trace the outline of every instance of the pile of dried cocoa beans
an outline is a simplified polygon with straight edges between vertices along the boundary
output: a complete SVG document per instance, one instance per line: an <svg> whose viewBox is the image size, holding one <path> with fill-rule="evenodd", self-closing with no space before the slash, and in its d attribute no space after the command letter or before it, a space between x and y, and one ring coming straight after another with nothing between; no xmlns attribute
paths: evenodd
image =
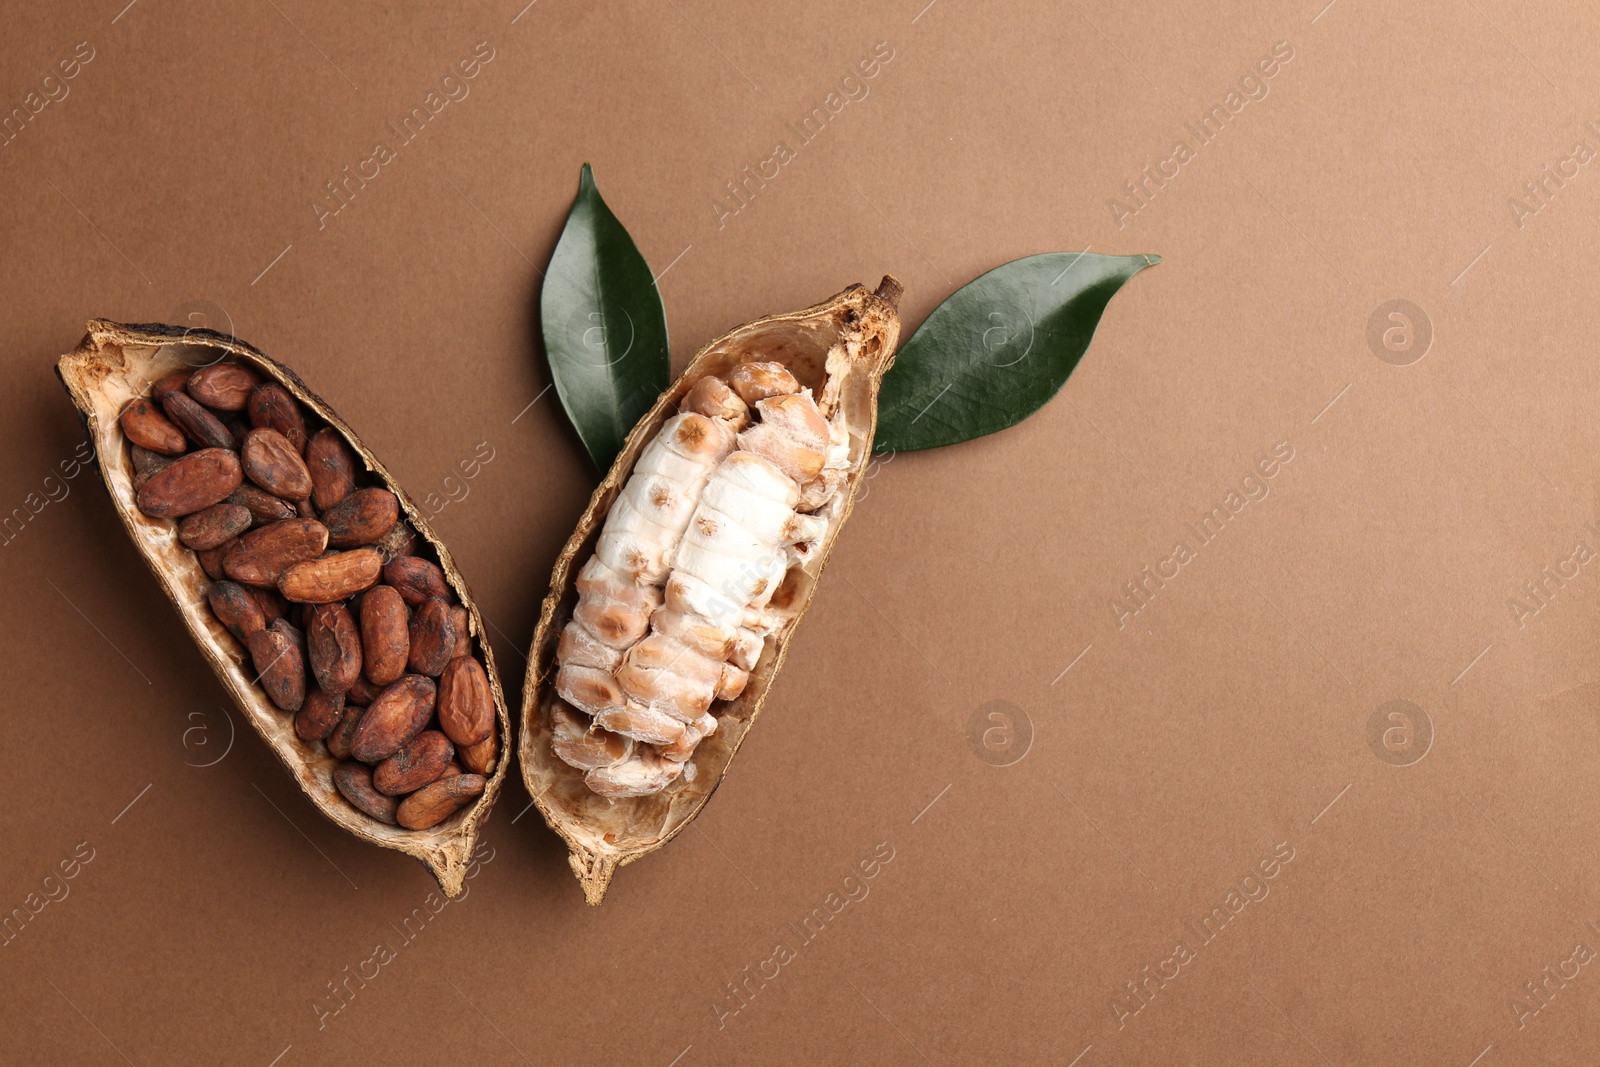
<svg viewBox="0 0 1600 1067"><path fill-rule="evenodd" d="M485 668L473 654L468 610L457 602L440 566L423 556L430 548L401 516L398 499L362 466L338 430L320 423L282 386L240 363L224 362L164 377L123 409L119 422L131 446L138 509L149 517L175 521L177 541L194 552L211 583L206 594L212 613L243 644L254 666L257 683L277 708L293 716L293 731L304 744L323 747L337 762L332 783L350 804L375 820L417 831L436 826L481 794L499 756L494 702Z"/></svg>

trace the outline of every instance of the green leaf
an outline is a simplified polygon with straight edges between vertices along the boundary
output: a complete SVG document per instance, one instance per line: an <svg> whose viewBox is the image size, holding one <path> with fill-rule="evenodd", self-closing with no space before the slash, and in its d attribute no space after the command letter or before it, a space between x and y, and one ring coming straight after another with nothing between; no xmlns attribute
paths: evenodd
<svg viewBox="0 0 1600 1067"><path fill-rule="evenodd" d="M934 310L901 349L882 386L875 452L898 452L931 448L970 440L1012 426L1035 412L1057 393L1086 350L1109 300L1131 276L1161 260L1155 255L1120 257L1068 252L1037 255L1006 263L959 289Z"/></svg>
<svg viewBox="0 0 1600 1067"><path fill-rule="evenodd" d="M603 202L586 162L581 172L578 194L550 262L541 296L542 332L558 397L599 470L608 470L630 430L670 382L670 359L664 309L650 269L623 225Z"/></svg>

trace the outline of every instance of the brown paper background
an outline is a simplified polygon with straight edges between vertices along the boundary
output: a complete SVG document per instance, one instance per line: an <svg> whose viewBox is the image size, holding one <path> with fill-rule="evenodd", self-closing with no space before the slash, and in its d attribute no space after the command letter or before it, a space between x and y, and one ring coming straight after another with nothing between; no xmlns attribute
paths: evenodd
<svg viewBox="0 0 1600 1067"><path fill-rule="evenodd" d="M554 0L458 5L112 2L9 9L0 108L18 107L80 40L95 56L1 153L1 510L29 517L0 544L6 594L0 909L22 908L81 841L94 857L1 951L0 1058L9 1063L872 1063L1589 1064L1600 1047L1600 971L1590 962L1520 1022L1510 1003L1598 935L1600 562L1591 560L1519 626L1507 599L1600 537L1593 250L1600 161L1586 165L1519 226L1508 202L1600 121L1600 16L1585 8L1478 0L1387 4L817 3L802 8L691 0L589 6ZM225 699L125 537L92 471L47 483L82 435L50 367L92 317L220 325L288 363L345 414L420 501L486 441L495 457L434 520L477 592L513 691L553 557L597 478L554 402L531 308L584 161L662 279L676 364L731 325L896 273L908 329L961 283L1010 258L1056 249L1163 255L1114 299L1094 346L1061 395L1018 429L880 465L843 539L762 720L706 814L671 847L621 872L603 908L589 909L519 784L501 796L477 878L320 1026L315 1005L426 903L433 884L419 864L338 833L301 796ZM495 57L324 229L310 203L482 40ZM1121 229L1107 205L1282 40L1295 57ZM1109 603L1281 441L1295 457L1121 629ZM894 57L796 158L721 225L712 202L882 41ZM1281 842L1294 859L1135 1015L1111 1007ZM1396 298L1421 306L1434 337L1421 361L1395 367L1368 347L1368 317ZM1420 706L1434 737L1419 763L1385 762L1367 724L1392 699ZM879 845L894 856L810 943L790 930ZM968 720L997 699L1018 707L1009 751L969 746Z"/></svg>

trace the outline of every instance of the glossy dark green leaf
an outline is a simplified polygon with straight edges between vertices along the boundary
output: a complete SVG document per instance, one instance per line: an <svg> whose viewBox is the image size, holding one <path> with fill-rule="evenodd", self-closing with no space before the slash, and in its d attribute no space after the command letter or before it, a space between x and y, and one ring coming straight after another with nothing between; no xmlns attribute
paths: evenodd
<svg viewBox="0 0 1600 1067"><path fill-rule="evenodd" d="M578 194L548 268L541 296L542 332L558 397L599 470L608 470L630 430L670 382L670 365L667 330L663 306L649 267L624 227L601 198L587 163L582 167Z"/></svg>
<svg viewBox="0 0 1600 1067"><path fill-rule="evenodd" d="M961 288L933 311L901 349L882 386L875 452L896 452L932 448L973 439L1012 426L1035 412L1058 392L1086 350L1108 302L1131 276L1161 260L1155 255L1120 257L1068 252L1037 255L1006 263Z"/></svg>

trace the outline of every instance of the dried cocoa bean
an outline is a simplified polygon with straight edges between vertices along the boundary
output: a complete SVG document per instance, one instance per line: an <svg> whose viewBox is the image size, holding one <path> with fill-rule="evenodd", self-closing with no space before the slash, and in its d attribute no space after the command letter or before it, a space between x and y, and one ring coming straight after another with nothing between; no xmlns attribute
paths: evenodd
<svg viewBox="0 0 1600 1067"><path fill-rule="evenodd" d="M259 377L247 367L234 363L218 363L198 370L190 376L186 388L189 395L198 402L212 409L231 412L244 410L253 391L260 382Z"/></svg>
<svg viewBox="0 0 1600 1067"><path fill-rule="evenodd" d="M365 763L375 763L387 758L422 731L433 714L437 689L432 680L417 675L408 675L383 690L371 704L352 737L350 750L353 757Z"/></svg>
<svg viewBox="0 0 1600 1067"><path fill-rule="evenodd" d="M137 505L144 514L158 518L179 518L195 513L222 501L240 484L243 474L234 452L221 448L207 448L184 456L165 468L151 475L139 489L136 496Z"/></svg>
<svg viewBox="0 0 1600 1067"><path fill-rule="evenodd" d="M295 517L297 513L293 504L270 493L253 484L244 483L228 497L228 502L238 504L247 508L251 513L252 525L257 527L286 518Z"/></svg>
<svg viewBox="0 0 1600 1067"><path fill-rule="evenodd" d="M378 585L367 591L361 598L360 613L365 675L373 683L380 686L391 684L403 674L409 658L409 631L406 607L398 591L387 585Z"/></svg>
<svg viewBox="0 0 1600 1067"><path fill-rule="evenodd" d="M129 402L119 417L119 422L124 434L132 444L152 452L167 455L177 455L187 450L187 440L182 431L170 421L155 403L142 397Z"/></svg>
<svg viewBox="0 0 1600 1067"><path fill-rule="evenodd" d="M377 583L382 570L381 556L375 549L363 548L330 555L314 560L294 564L283 572L278 584L279 591L289 600L306 603L328 603L346 598Z"/></svg>
<svg viewBox="0 0 1600 1067"><path fill-rule="evenodd" d="M207 591L207 598L213 614L242 642L252 635L267 628L268 620L259 603L246 587L230 581L215 581Z"/></svg>
<svg viewBox="0 0 1600 1067"><path fill-rule="evenodd" d="M483 740L471 745L457 746L457 755L464 767L470 772L487 776L493 773L499 758L499 748L497 732L492 729Z"/></svg>
<svg viewBox="0 0 1600 1067"><path fill-rule="evenodd" d="M398 501L394 494L385 489L373 487L357 490L323 513L322 520L329 530L329 544L334 547L348 548L373 544L397 523L399 512Z"/></svg>
<svg viewBox="0 0 1600 1067"><path fill-rule="evenodd" d="M298 450L284 435L272 428L260 428L250 431L244 441L241 453L242 468L246 477L266 491L285 500L298 501L310 496L312 488L310 473Z"/></svg>
<svg viewBox="0 0 1600 1067"><path fill-rule="evenodd" d="M332 778L337 789L351 805L363 813L385 824L396 825L396 810L400 800L380 793L373 787L373 771L362 763L344 762L335 768Z"/></svg>
<svg viewBox="0 0 1600 1067"><path fill-rule="evenodd" d="M224 566L230 577L247 584L263 586L275 586L286 570L295 564L318 557L326 548L327 531L319 521L295 518L282 520L243 534L225 558Z"/></svg>
<svg viewBox="0 0 1600 1067"><path fill-rule="evenodd" d="M352 686L346 696L347 704L355 704L365 708L379 695L384 687L376 685L369 681L363 673Z"/></svg>
<svg viewBox="0 0 1600 1067"><path fill-rule="evenodd" d="M247 590L259 604L265 617L269 620L280 618L287 618L288 610L288 604L275 589L256 586L246 586Z"/></svg>
<svg viewBox="0 0 1600 1067"><path fill-rule="evenodd" d="M197 552L212 549L231 540L248 529L251 521L250 511L242 506L222 502L186 517L178 525L178 537L181 543Z"/></svg>
<svg viewBox="0 0 1600 1067"><path fill-rule="evenodd" d="M456 632L456 642L450 658L458 658L472 654L471 653L470 614L464 606L455 605L450 609Z"/></svg>
<svg viewBox="0 0 1600 1067"><path fill-rule="evenodd" d="M441 569L430 561L414 556L401 556L390 560L383 568L384 581L398 591L406 603L415 607L432 597L448 600L454 599Z"/></svg>
<svg viewBox="0 0 1600 1067"><path fill-rule="evenodd" d="M349 704L348 697L338 724L325 740L326 747L331 755L340 760L348 760L351 756L351 742L367 707Z"/></svg>
<svg viewBox="0 0 1600 1067"><path fill-rule="evenodd" d="M188 380L192 372L183 371L170 374L156 381L150 388L150 395L158 403L163 402L167 396L173 393L185 391Z"/></svg>
<svg viewBox="0 0 1600 1067"><path fill-rule="evenodd" d="M304 454L307 442L307 434L304 419L298 404L284 388L276 383L267 383L258 387L252 394L248 404L248 416L253 427L274 429L288 439L298 452Z"/></svg>
<svg viewBox="0 0 1600 1067"><path fill-rule="evenodd" d="M438 711L441 730L458 746L468 746L481 741L493 732L495 723L494 703L487 676L481 664L472 656L450 660L440 677L438 692Z"/></svg>
<svg viewBox="0 0 1600 1067"><path fill-rule="evenodd" d="M436 730L425 730L373 769L373 785L379 792L393 796L410 793L440 778L453 757L454 747L444 734Z"/></svg>
<svg viewBox="0 0 1600 1067"><path fill-rule="evenodd" d="M331 428L325 428L313 436L307 444L305 454L306 463L314 486L311 498L317 508L324 511L342 501L354 488L355 458L340 435Z"/></svg>
<svg viewBox="0 0 1600 1067"><path fill-rule="evenodd" d="M130 454L135 473L135 489L141 487L148 477L166 468L176 461L177 457L158 453L135 445L130 448Z"/></svg>
<svg viewBox="0 0 1600 1067"><path fill-rule="evenodd" d="M274 704L284 711L297 712L304 702L306 689L304 655L298 633L283 620L274 620L269 628L258 631L248 637L247 644L260 684Z"/></svg>
<svg viewBox="0 0 1600 1067"><path fill-rule="evenodd" d="M418 608L410 623L408 666L413 673L437 677L451 660L457 636L450 605L438 598L430 598Z"/></svg>
<svg viewBox="0 0 1600 1067"><path fill-rule="evenodd" d="M204 571L210 579L214 581L223 579L226 575L223 563L227 553L237 542L236 538L223 543L212 549L198 552L197 557Z"/></svg>
<svg viewBox="0 0 1600 1067"><path fill-rule="evenodd" d="M360 636L355 622L347 608L341 603L319 604L311 609L306 632L310 665L320 687L330 693L345 694L360 675L362 664Z"/></svg>
<svg viewBox="0 0 1600 1067"><path fill-rule="evenodd" d="M344 694L332 694L317 686L309 692L294 719L293 727L297 737L306 742L324 740L329 737L342 719L344 708Z"/></svg>
<svg viewBox="0 0 1600 1067"><path fill-rule="evenodd" d="M233 435L216 416L185 393L175 392L168 394L162 401L163 410L169 419L192 441L201 448L213 448L236 449L238 445Z"/></svg>
<svg viewBox="0 0 1600 1067"><path fill-rule="evenodd" d="M417 547L417 535L415 529L406 520L399 520L386 532L379 539L374 546L380 550L386 565L397 558L414 555Z"/></svg>
<svg viewBox="0 0 1600 1067"><path fill-rule="evenodd" d="M486 783L484 777L476 774L464 774L438 780L413 793L400 803L396 811L396 821L403 827L413 830L423 830L433 827L464 807L483 793Z"/></svg>

